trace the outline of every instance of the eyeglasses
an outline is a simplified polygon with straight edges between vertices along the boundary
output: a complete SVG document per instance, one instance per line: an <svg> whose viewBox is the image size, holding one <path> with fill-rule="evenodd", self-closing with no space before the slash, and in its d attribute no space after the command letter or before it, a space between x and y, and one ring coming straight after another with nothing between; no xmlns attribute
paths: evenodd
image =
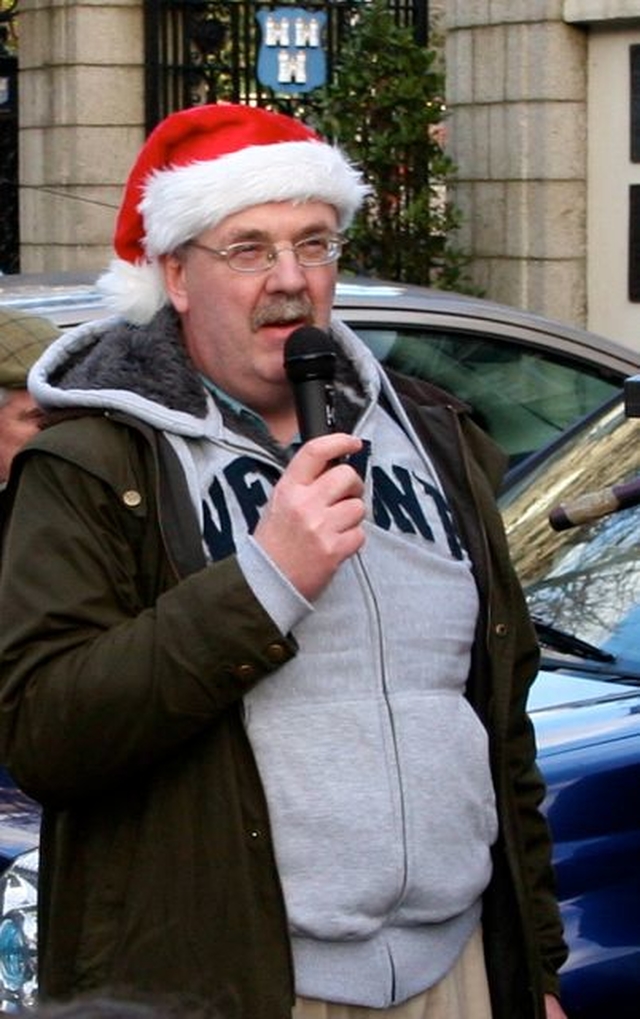
<svg viewBox="0 0 640 1019"><path fill-rule="evenodd" d="M319 234L304 238L291 245L278 247L273 243L265 241L245 241L233 244L223 249L215 249L195 241L190 241L187 246L204 251L217 258L225 260L232 270L243 273L258 273L267 271L274 266L280 253L284 251L292 251L300 266L307 268L333 263L339 258L346 240L341 235Z"/></svg>

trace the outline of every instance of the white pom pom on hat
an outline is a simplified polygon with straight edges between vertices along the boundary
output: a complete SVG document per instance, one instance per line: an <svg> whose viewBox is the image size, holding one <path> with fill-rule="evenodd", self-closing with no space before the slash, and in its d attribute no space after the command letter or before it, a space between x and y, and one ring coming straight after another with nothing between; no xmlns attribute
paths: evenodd
<svg viewBox="0 0 640 1019"><path fill-rule="evenodd" d="M148 321L168 301L158 260L229 215L254 205L277 201L322 201L335 207L341 231L349 225L368 190L360 174L340 150L320 138L313 130L291 117L250 106L224 103L189 108L170 115L155 128L144 144L129 175L116 224L114 246L117 257L97 282L111 310L138 324Z"/></svg>

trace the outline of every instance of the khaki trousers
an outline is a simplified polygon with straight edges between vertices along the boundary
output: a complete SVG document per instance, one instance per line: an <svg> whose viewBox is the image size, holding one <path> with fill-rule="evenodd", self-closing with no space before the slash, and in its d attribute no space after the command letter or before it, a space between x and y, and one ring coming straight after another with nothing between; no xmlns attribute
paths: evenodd
<svg viewBox="0 0 640 1019"><path fill-rule="evenodd" d="M477 928L451 971L433 987L399 1005L381 1009L327 1002L298 997L292 1013L293 1019L491 1019L491 1010L484 958L481 929Z"/></svg>

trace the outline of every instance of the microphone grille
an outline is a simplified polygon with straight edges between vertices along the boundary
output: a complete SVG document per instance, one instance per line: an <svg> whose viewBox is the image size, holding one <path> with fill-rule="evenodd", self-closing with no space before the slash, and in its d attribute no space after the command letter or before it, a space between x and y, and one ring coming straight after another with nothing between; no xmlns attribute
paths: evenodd
<svg viewBox="0 0 640 1019"><path fill-rule="evenodd" d="M314 326L302 326L292 332L285 343L284 352L285 370L290 381L297 382L319 379L332 382L335 374L336 353L333 342L326 332Z"/></svg>

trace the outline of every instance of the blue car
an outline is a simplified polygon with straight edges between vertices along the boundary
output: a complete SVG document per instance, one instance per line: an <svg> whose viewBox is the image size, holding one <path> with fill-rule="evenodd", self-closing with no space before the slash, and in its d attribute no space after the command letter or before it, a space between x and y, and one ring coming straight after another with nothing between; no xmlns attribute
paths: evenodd
<svg viewBox="0 0 640 1019"><path fill-rule="evenodd" d="M640 999L640 541L640 420L628 416L621 396L608 403L589 423L575 429L502 497L502 509L515 565L524 586L543 650L542 670L533 686L529 707L537 734L539 761L548 786L545 808L552 830L558 890L570 955L563 971L563 1000L570 1017L589 1019L610 1015L625 1019L637 1016Z"/></svg>
<svg viewBox="0 0 640 1019"><path fill-rule="evenodd" d="M38 806L15 787L5 769L0 768L0 867L2 874L0 881L0 1012L13 1013L35 1006L37 997L37 918L36 914L38 866L39 816Z"/></svg>
<svg viewBox="0 0 640 1019"><path fill-rule="evenodd" d="M570 957L562 972L563 1003L570 1018L591 1019L608 1015L621 1019L637 1017L640 1000L640 681L640 664L636 669L635 680L599 679L575 666L560 665L545 669L536 680L530 706L538 740L539 762L548 785L545 807L554 838L554 859L561 908Z"/></svg>

